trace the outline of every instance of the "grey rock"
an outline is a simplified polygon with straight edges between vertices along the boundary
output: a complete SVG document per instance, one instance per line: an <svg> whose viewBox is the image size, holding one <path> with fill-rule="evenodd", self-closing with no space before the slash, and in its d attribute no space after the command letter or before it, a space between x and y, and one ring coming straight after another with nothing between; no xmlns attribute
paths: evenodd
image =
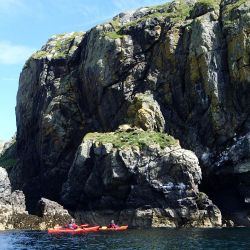
<svg viewBox="0 0 250 250"><path fill-rule="evenodd" d="M11 187L10 182L9 180L7 171L3 168L0 168L0 195L1 193L0 197L1 203L8 202L10 200L11 194Z"/></svg>
<svg viewBox="0 0 250 250"><path fill-rule="evenodd" d="M9 229L13 229L13 225L12 221L19 216L23 216L27 215L26 207L25 202L25 198L23 192L18 190L12 192L10 182L7 171L3 168L0 167L0 230Z"/></svg>
<svg viewBox="0 0 250 250"><path fill-rule="evenodd" d="M18 190L15 190L15 191L11 193L11 202L12 208L14 213L19 214L27 214L28 212L26 210L25 197L22 191Z"/></svg>
<svg viewBox="0 0 250 250"><path fill-rule="evenodd" d="M59 214L61 216L66 216L70 217L70 216L67 210L62 207L64 206L62 206L56 202L49 200L45 198L41 198L37 205L38 207L38 212L41 217L46 216L52 216L52 217L57 214Z"/></svg>

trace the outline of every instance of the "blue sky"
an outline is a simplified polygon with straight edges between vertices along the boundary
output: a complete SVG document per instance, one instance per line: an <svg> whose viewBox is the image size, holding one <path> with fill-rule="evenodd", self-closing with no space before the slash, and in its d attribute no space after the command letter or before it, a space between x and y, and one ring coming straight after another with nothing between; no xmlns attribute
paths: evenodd
<svg viewBox="0 0 250 250"><path fill-rule="evenodd" d="M0 126L0 139L5 140L10 139L16 130L15 113L16 97L19 75L23 65L30 55L41 47L52 35L66 32L79 31L85 31L97 24L112 18L115 15L125 10L135 9L139 7L160 4L167 2L167 0L0 0L0 94L0 115L1 119Z"/></svg>

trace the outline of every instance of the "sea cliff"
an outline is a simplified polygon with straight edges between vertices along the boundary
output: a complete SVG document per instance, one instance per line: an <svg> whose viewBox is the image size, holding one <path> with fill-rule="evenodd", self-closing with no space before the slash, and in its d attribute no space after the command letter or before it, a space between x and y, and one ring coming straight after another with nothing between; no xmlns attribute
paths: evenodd
<svg viewBox="0 0 250 250"><path fill-rule="evenodd" d="M36 213L37 202L43 197L60 203L82 222L106 223L113 217L123 223L143 227L207 227L222 226L223 221L233 220L236 225L250 225L249 214L250 192L250 136L250 66L249 62L250 48L250 2L245 0L179 0L159 6L142 8L117 15L113 19L86 32L75 32L53 36L43 47L29 58L23 68L20 78L16 107L17 129L16 141L11 144L13 154L2 153L1 158L16 160L5 164L13 190L22 190L26 198L27 210L31 213Z"/></svg>

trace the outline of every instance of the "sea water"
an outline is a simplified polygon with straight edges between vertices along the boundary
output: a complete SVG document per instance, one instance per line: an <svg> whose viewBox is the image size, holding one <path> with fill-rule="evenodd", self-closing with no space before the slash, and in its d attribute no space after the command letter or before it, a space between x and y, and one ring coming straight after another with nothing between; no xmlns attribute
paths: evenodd
<svg viewBox="0 0 250 250"><path fill-rule="evenodd" d="M231 228L229 229L159 229L137 230L133 229L121 232L100 232L77 235L63 234L51 235L46 232L28 231L6 231L0 233L0 249L7 250L45 249L86 249L90 250L107 249L117 249L121 250L130 249L141 249L145 250L156 249L234 249L250 249L250 228Z"/></svg>

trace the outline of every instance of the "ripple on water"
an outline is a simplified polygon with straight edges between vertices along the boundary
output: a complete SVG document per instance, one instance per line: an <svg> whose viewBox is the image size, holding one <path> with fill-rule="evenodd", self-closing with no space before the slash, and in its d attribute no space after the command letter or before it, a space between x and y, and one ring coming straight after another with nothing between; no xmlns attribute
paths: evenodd
<svg viewBox="0 0 250 250"><path fill-rule="evenodd" d="M237 228L233 229L159 229L137 230L130 230L123 232L100 232L88 234L76 235L50 235L46 232L26 231L10 231L0 233L0 249L6 250L43 249L45 250L50 249L86 249L90 250L103 249L131 250L138 249L150 249L154 250L169 249L210 249L208 250L217 249L250 249L250 229L244 228Z"/></svg>

